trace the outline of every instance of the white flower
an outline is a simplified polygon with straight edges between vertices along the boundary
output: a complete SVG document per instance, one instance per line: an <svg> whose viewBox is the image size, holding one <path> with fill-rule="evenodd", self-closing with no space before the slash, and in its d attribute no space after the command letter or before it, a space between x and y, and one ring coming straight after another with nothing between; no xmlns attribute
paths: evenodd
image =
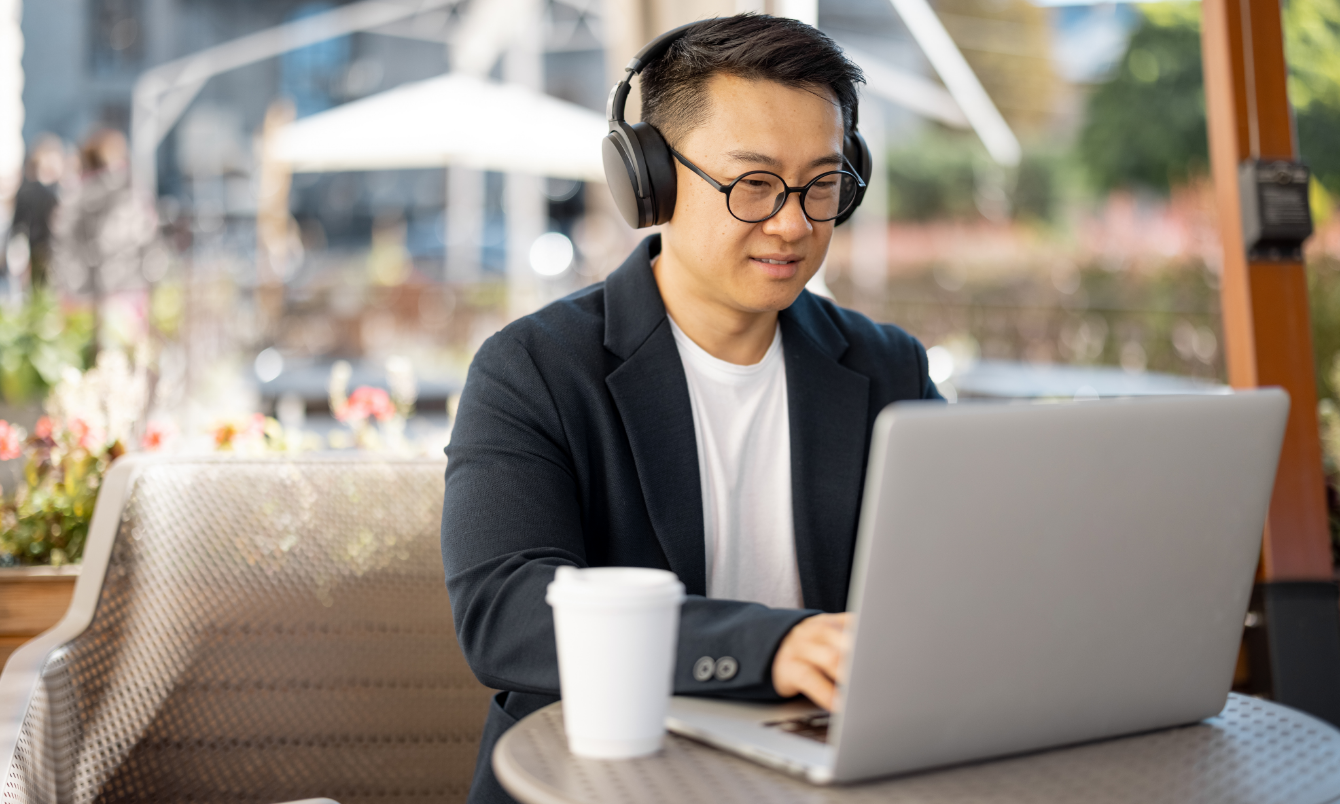
<svg viewBox="0 0 1340 804"><path fill-rule="evenodd" d="M391 397L399 409L403 412L412 407L417 399L417 382L411 361L407 358L402 356L391 356L386 363L387 380Z"/></svg>

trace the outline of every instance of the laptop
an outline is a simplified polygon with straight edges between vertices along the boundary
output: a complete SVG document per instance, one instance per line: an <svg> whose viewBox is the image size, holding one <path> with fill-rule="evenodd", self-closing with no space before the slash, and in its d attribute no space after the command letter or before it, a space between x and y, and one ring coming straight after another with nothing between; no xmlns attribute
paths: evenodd
<svg viewBox="0 0 1340 804"><path fill-rule="evenodd" d="M845 783L1191 723L1220 713L1229 693L1290 403L1283 390L1266 390L1220 395L1154 397L1053 404L970 404L898 403L881 412L875 424L848 605L858 622L838 692L841 704L831 716L805 702L769 704L678 696L671 701L668 729L820 784Z"/></svg>

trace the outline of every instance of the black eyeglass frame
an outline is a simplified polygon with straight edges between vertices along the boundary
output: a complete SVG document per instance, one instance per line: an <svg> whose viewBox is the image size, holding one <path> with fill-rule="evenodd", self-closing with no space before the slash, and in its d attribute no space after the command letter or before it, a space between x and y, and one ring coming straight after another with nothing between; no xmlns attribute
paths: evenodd
<svg viewBox="0 0 1340 804"><path fill-rule="evenodd" d="M726 196L726 204L728 212L739 221L752 224L766 221L773 217L784 208L791 193L799 193L802 213L812 222L827 222L835 220L840 217L847 211L847 206L841 209L831 218L817 219L810 216L805 206L806 193L816 182L825 177L837 174L851 177L856 183L857 191L853 195L848 207L852 206L860 191L867 186L844 155L843 161L851 170L827 171L816 176L803 186L795 187L788 185L784 178L769 171L756 170L743 173L727 184L717 181L672 147L671 152L675 158L717 190ZM750 175L765 174L776 178L784 189L781 201L769 215L757 220L747 220L736 215L731 208L729 201L730 193L739 182Z"/></svg>

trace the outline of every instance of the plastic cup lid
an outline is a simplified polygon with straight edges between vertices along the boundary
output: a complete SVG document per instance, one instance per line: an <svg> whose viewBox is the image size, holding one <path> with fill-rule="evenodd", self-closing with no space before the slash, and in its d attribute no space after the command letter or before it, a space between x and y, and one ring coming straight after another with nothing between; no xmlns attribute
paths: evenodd
<svg viewBox="0 0 1340 804"><path fill-rule="evenodd" d="M684 595L684 587L675 574L666 570L631 567L612 567L578 568L570 566L557 567L554 580L548 587L546 600L550 605L570 603L625 606L658 605L682 602Z"/></svg>

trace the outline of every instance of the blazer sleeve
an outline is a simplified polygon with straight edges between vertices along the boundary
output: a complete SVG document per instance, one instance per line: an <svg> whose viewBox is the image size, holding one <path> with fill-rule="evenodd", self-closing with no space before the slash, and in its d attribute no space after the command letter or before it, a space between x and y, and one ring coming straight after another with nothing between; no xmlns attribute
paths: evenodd
<svg viewBox="0 0 1340 804"><path fill-rule="evenodd" d="M918 341L914 339L913 343L916 355L921 391L920 399L945 401L936 384L929 376L929 362L926 348Z"/></svg>
<svg viewBox="0 0 1340 804"><path fill-rule="evenodd" d="M560 692L552 613L543 597L558 565L588 566L576 474L555 400L527 350L506 331L487 340L471 365L449 444L442 524L442 554L458 639L468 663L481 682L495 689L555 695ZM769 699L778 697L771 683L771 661L783 637L796 623L818 611L773 609L756 603L711 599L691 594L681 610L679 641L674 677L676 693ZM704 656L717 661L718 672L700 681L693 668ZM718 660L730 656L733 665Z"/></svg>

